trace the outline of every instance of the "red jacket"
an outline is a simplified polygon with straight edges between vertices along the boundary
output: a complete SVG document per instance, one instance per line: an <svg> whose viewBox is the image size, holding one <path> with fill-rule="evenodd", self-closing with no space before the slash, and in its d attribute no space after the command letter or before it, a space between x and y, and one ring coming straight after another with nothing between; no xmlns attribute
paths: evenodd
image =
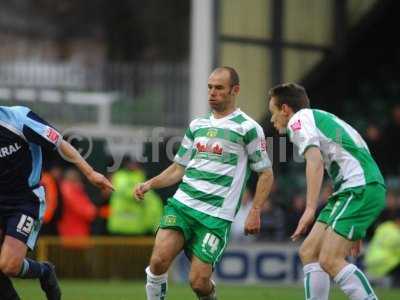
<svg viewBox="0 0 400 300"><path fill-rule="evenodd" d="M63 196L63 213L58 225L59 234L63 237L84 237L90 235L91 223L96 218L96 208L86 193L82 184L74 181L65 180L61 182L60 190Z"/></svg>

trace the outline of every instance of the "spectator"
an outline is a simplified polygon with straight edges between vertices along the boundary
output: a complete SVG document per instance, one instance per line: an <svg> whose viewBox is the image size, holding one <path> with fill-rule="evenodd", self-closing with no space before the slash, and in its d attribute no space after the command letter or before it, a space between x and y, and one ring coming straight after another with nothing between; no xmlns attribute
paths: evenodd
<svg viewBox="0 0 400 300"><path fill-rule="evenodd" d="M65 172L64 178L61 183L61 191L63 198L62 217L58 224L58 228L60 236L65 238L74 237L84 238L90 236L91 223L95 218L97 213L96 208L88 196L85 190L80 173L74 169L70 169ZM82 247L85 241L81 239L74 242L65 241L64 245L74 247Z"/></svg>
<svg viewBox="0 0 400 300"><path fill-rule="evenodd" d="M285 225L285 214L281 208L270 201L266 201L262 209L261 216L261 233L258 237L259 240L282 241L286 238Z"/></svg>
<svg viewBox="0 0 400 300"><path fill-rule="evenodd" d="M232 241L254 241L256 236L252 235L246 235L244 234L245 222L247 216L251 208L252 204L252 195L250 191L246 189L243 195L241 202L241 206L239 210L231 227L231 237Z"/></svg>
<svg viewBox="0 0 400 300"><path fill-rule="evenodd" d="M107 227L108 219L110 215L110 200L112 193L112 192L107 190L107 191L102 190L100 196L100 201L98 204L98 213L97 217L92 225L92 234L97 235L107 235L108 233ZM110 180L111 183L112 179L111 176L106 178Z"/></svg>
<svg viewBox="0 0 400 300"><path fill-rule="evenodd" d="M392 116L391 120L386 127L384 131L384 139L383 143L386 150L384 157L386 158L385 163L385 167L386 175L394 175L398 176L400 173L400 162L399 157L396 150L394 152L394 144L400 140L400 104L396 104L392 110Z"/></svg>
<svg viewBox="0 0 400 300"><path fill-rule="evenodd" d="M153 190L146 193L144 201L137 201L132 194L134 186L146 180L144 172L136 162L126 160L122 168L113 175L112 180L115 190L111 195L110 204L110 214L108 220L108 230L110 234L127 235L140 235L153 234L157 228L163 211L162 200Z"/></svg>
<svg viewBox="0 0 400 300"><path fill-rule="evenodd" d="M378 226L366 252L365 261L368 273L377 278L381 278L388 275L392 278L392 286L398 288L400 287L400 210L396 210L393 219L387 221Z"/></svg>
<svg viewBox="0 0 400 300"><path fill-rule="evenodd" d="M41 232L44 235L57 235L57 224L61 217L62 205L62 200L61 196L59 183L61 179L62 175L62 167L57 164L51 164L42 174L41 181L41 185L45 188L46 196L46 209L44 214L42 227Z"/></svg>
<svg viewBox="0 0 400 300"><path fill-rule="evenodd" d="M371 153L384 174L386 174L388 165L387 156L387 152L386 145L384 145L384 140L382 134L382 132L380 128L374 124L370 124L367 128L365 134L365 140Z"/></svg>
<svg viewBox="0 0 400 300"><path fill-rule="evenodd" d="M394 190L389 189L386 196L386 206L382 212L378 220L378 223L382 223L389 220L393 220L396 213L399 208L400 208L399 201L396 194Z"/></svg>
<svg viewBox="0 0 400 300"><path fill-rule="evenodd" d="M287 214L287 227L286 225L287 231L287 238L291 236L294 232L297 227L299 221L305 209L306 203L304 196L298 194L293 198L292 203L292 205L289 210Z"/></svg>

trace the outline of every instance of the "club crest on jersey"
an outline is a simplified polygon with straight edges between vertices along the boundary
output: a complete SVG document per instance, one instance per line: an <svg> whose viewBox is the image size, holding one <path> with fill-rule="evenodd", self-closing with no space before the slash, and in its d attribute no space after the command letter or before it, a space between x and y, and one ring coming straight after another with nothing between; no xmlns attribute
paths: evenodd
<svg viewBox="0 0 400 300"><path fill-rule="evenodd" d="M17 143L16 143L3 147L0 148L0 158L3 158L11 155L16 152L23 147Z"/></svg>
<svg viewBox="0 0 400 300"><path fill-rule="evenodd" d="M48 127L46 134L47 139L52 142L55 143L58 141L60 135L59 134L57 131L50 127Z"/></svg>
<svg viewBox="0 0 400 300"><path fill-rule="evenodd" d="M296 131L301 130L302 127L300 119L299 119L291 125L290 126L293 131Z"/></svg>
<svg viewBox="0 0 400 300"><path fill-rule="evenodd" d="M212 138L216 137L218 134L218 130L214 128L210 128L207 132L207 137Z"/></svg>

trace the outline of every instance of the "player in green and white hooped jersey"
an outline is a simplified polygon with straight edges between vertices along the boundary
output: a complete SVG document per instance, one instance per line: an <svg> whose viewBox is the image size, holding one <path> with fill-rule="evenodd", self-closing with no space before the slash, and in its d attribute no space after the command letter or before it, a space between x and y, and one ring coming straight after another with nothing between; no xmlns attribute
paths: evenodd
<svg viewBox="0 0 400 300"><path fill-rule="evenodd" d="M304 266L305 282L305 299L322 300L328 300L329 294L330 276L336 282L347 296L353 300L375 300L377 297L363 272L345 259L349 254L356 255L359 250L360 241L365 235L367 229L379 215L384 206L385 200L385 187L383 178L363 139L351 126L334 115L324 111L309 108L309 100L304 88L296 84L289 83L276 86L269 91L269 109L272 115L271 121L278 130L287 129L291 141L298 147L300 155L304 156L306 160L307 202L306 208L291 239L297 240L313 222L324 173L324 165L334 183L334 191L327 204L318 217L317 221L302 245L299 253Z"/></svg>
<svg viewBox="0 0 400 300"><path fill-rule="evenodd" d="M208 80L208 99L211 110L210 115L193 120L186 132L173 164L157 176L138 186L135 190L135 197L141 199L146 191L169 186L182 181L173 197L168 199L156 238L149 266L146 270L147 276L146 292L148 300L161 300L166 296L167 286L167 272L173 259L183 250L191 259L191 267L189 277L191 287L199 299L216 299L215 286L211 279L214 264L220 259L227 245L231 223L237 212L250 170L258 172L259 176L252 208L247 217L244 229L244 233L255 234L260 231L260 210L269 193L273 179L270 161L267 154L265 140L262 128L253 120L235 106L235 99L239 92L239 78L235 70L229 67L222 67L213 71Z"/></svg>

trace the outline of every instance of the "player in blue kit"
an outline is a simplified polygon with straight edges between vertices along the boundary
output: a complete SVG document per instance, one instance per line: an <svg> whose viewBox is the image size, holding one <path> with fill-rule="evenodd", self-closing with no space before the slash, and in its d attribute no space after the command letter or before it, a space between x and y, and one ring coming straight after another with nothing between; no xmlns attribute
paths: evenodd
<svg viewBox="0 0 400 300"><path fill-rule="evenodd" d="M11 107L0 106L0 238L1 242L0 259L0 300L15 300L20 299L12 284L10 277L19 278L38 278L42 288L46 295L48 300L61 300L61 293L55 273L54 266L48 262L40 262L26 258L27 250L34 248L38 236L45 207L45 196L44 189L39 183L41 174L43 150L59 151L62 157L75 164L92 184L102 189L112 189L112 184L101 174L95 171L68 142L64 140L58 131L26 107L19 106Z"/></svg>

